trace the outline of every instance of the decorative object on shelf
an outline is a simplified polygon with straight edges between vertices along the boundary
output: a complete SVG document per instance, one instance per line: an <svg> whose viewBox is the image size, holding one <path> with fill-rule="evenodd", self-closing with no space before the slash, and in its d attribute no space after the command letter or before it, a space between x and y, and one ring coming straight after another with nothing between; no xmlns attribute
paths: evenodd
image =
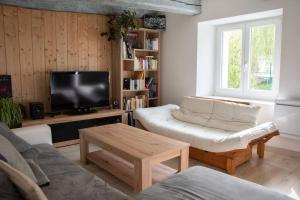
<svg viewBox="0 0 300 200"><path fill-rule="evenodd" d="M124 10L122 14L118 15L110 16L110 18L108 22L109 31L107 32L103 32L102 31L101 36L107 36L109 41L121 38L121 37L126 38L128 34L129 30L133 30L138 29L138 23L136 19L136 13L128 10Z"/></svg>
<svg viewBox="0 0 300 200"><path fill-rule="evenodd" d="M12 93L11 76L9 75L0 75L0 98L8 98L12 97Z"/></svg>
<svg viewBox="0 0 300 200"><path fill-rule="evenodd" d="M145 15L144 18L144 26L145 28L154 29L166 30L166 19L165 15Z"/></svg>
<svg viewBox="0 0 300 200"><path fill-rule="evenodd" d="M123 89L126 90L130 90L130 86L131 82L130 78L124 78L123 81Z"/></svg>
<svg viewBox="0 0 300 200"><path fill-rule="evenodd" d="M22 113L19 104L12 102L14 101L10 98L1 98L0 101L0 121L4 122L10 128L16 128L21 127L22 119Z"/></svg>

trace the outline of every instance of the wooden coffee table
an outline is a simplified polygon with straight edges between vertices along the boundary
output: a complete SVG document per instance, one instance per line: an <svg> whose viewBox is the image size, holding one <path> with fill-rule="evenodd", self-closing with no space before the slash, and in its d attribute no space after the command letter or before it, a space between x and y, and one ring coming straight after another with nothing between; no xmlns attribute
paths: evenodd
<svg viewBox="0 0 300 200"><path fill-rule="evenodd" d="M86 163L89 161L104 169L133 187L135 192L139 192L152 185L152 182L159 181L176 172L177 170L168 167L160 163L167 160L178 157L178 171L184 170L188 167L189 149L189 144L162 136L143 130L119 123L83 129L80 130L80 157L82 163ZM89 144L93 144L102 148L99 151L89 152Z"/></svg>

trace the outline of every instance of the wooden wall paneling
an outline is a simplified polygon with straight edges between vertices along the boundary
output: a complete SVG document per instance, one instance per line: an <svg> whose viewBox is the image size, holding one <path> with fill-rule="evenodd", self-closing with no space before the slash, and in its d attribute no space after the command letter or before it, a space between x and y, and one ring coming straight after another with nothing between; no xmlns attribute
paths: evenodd
<svg viewBox="0 0 300 200"><path fill-rule="evenodd" d="M45 32L44 21L42 11L36 10L32 10L32 36L33 68L34 90L34 97L35 101L43 102L46 103L48 94L46 93L47 91L46 77L45 62L45 56L44 52L45 44L44 46L45 36Z"/></svg>
<svg viewBox="0 0 300 200"><path fill-rule="evenodd" d="M56 17L55 12L49 11L43 11L43 15L45 27L45 60L46 80L46 94L49 94L49 75L51 71L55 71L57 70L57 66L56 43ZM47 111L50 107L50 100L48 97L45 106ZM49 96L50 95L46 96L49 97Z"/></svg>
<svg viewBox="0 0 300 200"><path fill-rule="evenodd" d="M6 62L5 46L4 31L4 25L3 12L3 8L4 7L0 6L0 74L5 74L7 73Z"/></svg>
<svg viewBox="0 0 300 200"><path fill-rule="evenodd" d="M68 69L68 45L67 32L67 28L68 14L63 12L56 12L56 37L56 44L57 64L57 70L60 71L67 71Z"/></svg>
<svg viewBox="0 0 300 200"><path fill-rule="evenodd" d="M19 103L21 100L22 95L21 86L21 80L20 59L19 44L18 23L18 9L15 7L5 6L3 7L4 19L4 26L6 54L7 69L7 73L11 75L12 81L12 87L14 100L18 101Z"/></svg>
<svg viewBox="0 0 300 200"><path fill-rule="evenodd" d="M32 51L32 27L31 22L32 18L30 9L26 9L20 8L19 10L18 8L19 30L19 34L20 56L21 75L22 99L22 103L28 105L26 104L34 99L34 88L33 69L33 65L32 60L33 62Z"/></svg>
<svg viewBox="0 0 300 200"><path fill-rule="evenodd" d="M112 42L107 40L107 37L103 37L104 41L103 39L103 45L102 45L104 48L104 65L107 71L111 71L112 63ZM102 29L106 32L108 31L107 20L108 22L109 18L110 17L104 16L103 17Z"/></svg>
<svg viewBox="0 0 300 200"><path fill-rule="evenodd" d="M97 40L99 36L98 30L97 15L90 14L89 16L88 14L88 47L89 65L89 70L92 71L96 71L97 69L97 47L98 43Z"/></svg>
<svg viewBox="0 0 300 200"><path fill-rule="evenodd" d="M107 41L107 37L101 37L101 32L107 30L106 22L107 17L99 15L93 14L73 13L39 10L0 5L0 74L9 74L12 76L13 96L15 100L22 103L26 103L30 101L39 101L45 104L46 111L50 109L49 88L49 72L54 71L80 70L85 71L110 71L112 59L111 43Z"/></svg>
<svg viewBox="0 0 300 200"><path fill-rule="evenodd" d="M101 35L102 32L104 32L103 25L104 20L104 16L99 15L97 20L99 29L99 36L97 40L98 44L98 51L97 60L98 70L101 71L107 71L107 69L105 65L105 54L104 49L105 51L104 45L104 41L106 38L102 36Z"/></svg>
<svg viewBox="0 0 300 200"><path fill-rule="evenodd" d="M77 13L68 13L68 20L67 25L68 31L67 29L68 35L68 70L75 71L79 70L78 69L78 46L77 23Z"/></svg>
<svg viewBox="0 0 300 200"><path fill-rule="evenodd" d="M86 14L78 14L78 26L77 30L78 34L78 70L83 71L88 71L89 67L88 47L88 15Z"/></svg>

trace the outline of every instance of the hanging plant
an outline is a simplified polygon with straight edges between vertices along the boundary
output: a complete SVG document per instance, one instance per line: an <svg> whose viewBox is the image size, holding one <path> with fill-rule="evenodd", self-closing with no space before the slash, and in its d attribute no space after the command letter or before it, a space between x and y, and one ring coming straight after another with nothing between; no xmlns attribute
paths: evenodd
<svg viewBox="0 0 300 200"><path fill-rule="evenodd" d="M101 36L107 36L108 40L109 41L121 38L121 37L126 38L128 34L129 30L134 30L138 29L138 23L136 19L136 12L132 12L128 10L124 10L122 14L113 16L110 16L110 18L108 22L107 22L109 30L108 32L103 32L102 31Z"/></svg>

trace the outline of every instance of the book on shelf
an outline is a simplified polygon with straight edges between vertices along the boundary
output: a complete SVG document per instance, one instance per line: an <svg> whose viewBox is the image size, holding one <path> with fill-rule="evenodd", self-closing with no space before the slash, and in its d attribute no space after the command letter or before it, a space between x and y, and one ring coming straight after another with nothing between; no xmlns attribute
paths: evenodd
<svg viewBox="0 0 300 200"><path fill-rule="evenodd" d="M145 90L145 80L143 79L138 79L134 80L136 79L131 79L130 82L130 90Z"/></svg>
<svg viewBox="0 0 300 200"><path fill-rule="evenodd" d="M125 110L128 111L132 111L138 108L145 108L147 104L146 99L146 95L138 95L130 98L126 97L123 98L123 102Z"/></svg>
<svg viewBox="0 0 300 200"><path fill-rule="evenodd" d="M128 59L127 50L126 42L124 40L122 43L123 59Z"/></svg>
<svg viewBox="0 0 300 200"><path fill-rule="evenodd" d="M124 37L122 44L123 58L126 59L133 59L133 49L141 47L140 46L140 44L138 42L138 34L136 33L128 33L126 37L125 39Z"/></svg>
<svg viewBox="0 0 300 200"><path fill-rule="evenodd" d="M145 87L146 89L150 89L154 82L154 78L152 77L146 77L145 82Z"/></svg>
<svg viewBox="0 0 300 200"><path fill-rule="evenodd" d="M157 38L146 38L146 49L155 50L159 50L159 39Z"/></svg>
<svg viewBox="0 0 300 200"><path fill-rule="evenodd" d="M145 82L145 86L148 90L149 88L149 98L153 98L157 97L158 93L158 85L159 84L155 83L155 81L154 77L146 77Z"/></svg>
<svg viewBox="0 0 300 200"><path fill-rule="evenodd" d="M145 58L139 57L140 58L136 57L134 59L134 71L141 70L157 70L158 60L153 58L155 57L153 56L145 56Z"/></svg>

